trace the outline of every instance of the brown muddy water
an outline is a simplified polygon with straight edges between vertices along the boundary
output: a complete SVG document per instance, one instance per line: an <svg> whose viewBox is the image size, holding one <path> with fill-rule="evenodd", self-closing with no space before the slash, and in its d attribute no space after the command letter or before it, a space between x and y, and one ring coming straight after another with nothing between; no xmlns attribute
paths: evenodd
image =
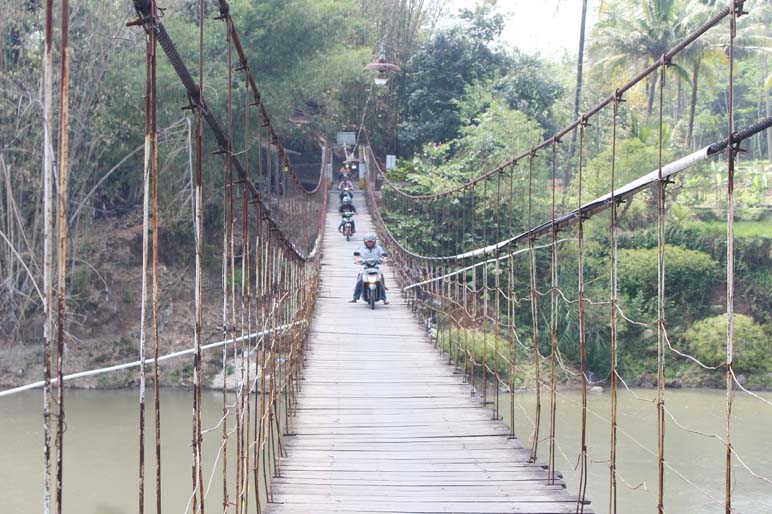
<svg viewBox="0 0 772 514"><path fill-rule="evenodd" d="M725 467L725 448L722 441L709 435L725 436L726 425L725 408L726 397L724 391L699 389L683 389L665 391L666 407L674 417L666 417L665 440L665 512L677 514L724 513ZM620 388L618 405L617 486L617 513L622 514L657 513L657 410L653 400L657 391L636 389L631 391ZM772 479L772 406L739 391L735 396L732 419L732 441L736 451L750 469L768 479ZM588 394L587 438L589 459L587 496L592 502L591 507L595 513L609 513L610 394ZM558 393L556 424L556 468L563 473L569 491L578 494L579 472L575 469L580 447L581 394L577 391L562 391ZM752 477L734 458L733 506L737 512L748 514L772 514L772 483ZM515 395L515 427L524 445L529 445L535 402L534 394ZM538 461L546 463L548 456L549 412L549 391L543 391ZM508 395L502 395L500 401L503 416L509 422L511 409ZM772 402L772 393L762 393L763 398Z"/></svg>
<svg viewBox="0 0 772 514"><path fill-rule="evenodd" d="M67 431L65 435L64 511L82 514L128 514L137 512L138 424L137 391L119 390L99 391L67 390ZM720 440L684 430L724 436L725 424L724 393L711 390L668 390L665 402L683 429L667 418L665 459L671 468L666 470L665 510L673 514L723 513L724 469L724 446ZM42 512L42 396L38 390L0 399L0 513L5 514L29 514ZM618 510L619 514L656 513L657 464L656 454L656 408L653 403L637 399L629 391L621 390L619 403L618 484ZM189 392L165 389L162 394L163 510L168 513L184 514L191 492L191 433L192 399ZM734 402L733 445L749 467L763 476L772 477L772 406L739 392ZM596 513L608 512L609 397L608 393L589 395L588 444L590 458L588 496ZM556 467L564 474L569 492L577 491L578 472L573 470L579 450L580 393L559 392L556 422L558 449ZM772 484L753 477L735 461L734 504L738 512L750 514L772 513ZM222 501L221 461L215 462L222 436L219 429L204 435L205 484L213 477L207 505L220 512ZM154 513L155 497L152 401L148 401L146 471L146 510ZM520 438L527 444L532 425L534 398L532 394L520 394L515 403L515 426ZM204 427L216 426L222 414L221 392L204 392ZM548 434L549 416L546 394L543 403L541 439ZM509 420L509 397L501 395L501 413ZM540 441L539 461L547 461L548 441ZM654 391L634 390L641 398L653 398ZM772 393L763 396L772 401Z"/></svg>
<svg viewBox="0 0 772 514"><path fill-rule="evenodd" d="M138 456L139 432L138 393L134 390L67 390L65 394L66 428L64 439L64 481L63 502L64 512L83 514L132 514L138 512ZM27 514L43 512L43 443L42 392L30 391L0 399L0 514ZM192 463L192 393L168 388L161 393L162 455L162 511L170 513L184 514L192 491L191 467ZM206 506L222 512L222 427L205 434L202 446L204 463L204 483L209 489ZM146 401L145 486L146 512L155 512L155 448L152 392L150 388ZM222 417L222 392L212 391L202 392L202 423L205 429L215 427ZM231 435L228 450L229 470L233 469L235 435ZM233 494L235 476L231 474L228 479L231 499ZM228 418L228 430L233 429L234 416ZM248 502L254 506L254 495Z"/></svg>

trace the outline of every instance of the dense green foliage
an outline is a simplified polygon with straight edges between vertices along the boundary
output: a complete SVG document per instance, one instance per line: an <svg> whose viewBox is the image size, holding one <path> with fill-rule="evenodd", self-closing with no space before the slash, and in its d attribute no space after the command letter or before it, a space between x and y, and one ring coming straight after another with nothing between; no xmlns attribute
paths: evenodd
<svg viewBox="0 0 772 514"><path fill-rule="evenodd" d="M571 145L549 146L513 169L450 196L429 201L406 201L386 186L383 195L389 229L414 252L435 255L467 251L519 233L552 217L552 172L556 175L556 214L568 211L583 202L600 196L725 135L727 72L720 31L716 28L677 57L668 69L659 121L659 73L655 73L625 94L625 102L620 104L615 128L609 108L594 117L581 138L573 132ZM569 121L571 63L551 63L540 57L502 51L495 37L487 44L489 51L506 55L506 65L486 74L451 73L452 83L429 98L429 88L417 89L423 102L413 111L408 101L402 136L412 155L407 155L390 175L404 190L424 194L449 190L525 151ZM690 169L665 188L664 232L665 308L666 337L673 348L713 362L707 348L720 350L725 329L706 339L725 309L726 237L726 162L714 161ZM738 369L758 375L754 384L769 386L763 373L772 362L760 349L768 347L772 290L770 169L770 140L763 135L745 143L750 158L739 163L735 179L736 222L735 307L739 313L737 339L745 338L758 364L748 365L738 351ZM714 2L616 0L606 3L589 37L589 72L586 77L582 107L591 107L668 50L722 6ZM656 369L658 272L657 190L650 187L618 207L619 372L633 383L649 384ZM608 213L589 220L584 227L586 296L593 301L586 309L589 369L595 377L607 377L609 370L610 318L608 305L610 277ZM754 15L740 19L735 81L736 126L746 126L770 113L769 69L764 28L771 11L768 1L751 6ZM559 348L565 361L578 366L578 315L575 303L559 301ZM566 300L575 299L577 287L576 244L563 243L558 251L559 283ZM667 380L689 379L694 383L714 383L713 375L673 352L667 352ZM452 29L435 35L424 47L440 54L465 39L467 52L477 48L471 30L462 37ZM528 254L513 261L514 285L502 274L503 287L528 297ZM530 308L521 304L503 317L514 321L525 344L533 331ZM548 247L535 251L537 290L546 292L550 287ZM537 295L542 353L548 354L549 295ZM444 61L423 55L414 63L435 78ZM479 287L479 278L464 277L470 288ZM582 176L578 178L580 143ZM575 227L563 237L576 237ZM415 77L426 76L411 68Z"/></svg>
<svg viewBox="0 0 772 514"><path fill-rule="evenodd" d="M772 349L769 331L754 321L752 317L741 314L735 314L734 319L734 369L740 372L770 371L769 353ZM726 341L727 319L726 314L722 314L701 320L692 325L685 334L684 339L693 351L696 357L708 365L718 365L726 360L726 354L725 345Z"/></svg>
<svg viewBox="0 0 772 514"><path fill-rule="evenodd" d="M407 6L370 1L266 0L231 0L229 8L274 127L294 163L304 167L312 181L319 169L321 141L334 141L336 131L361 123L363 111L377 141L384 122L376 109L364 109L373 79L362 67L371 60L380 38L379 29L389 17L406 17ZM88 238L94 225L112 217L132 216L141 203L145 90L145 34L140 27L125 24L136 16L129 0L86 0L71 3L70 46L71 50L69 153L70 174L68 223L73 235L70 269L78 287L69 305L75 312L89 292L88 284L103 284L100 275L107 273L89 254ZM0 335L24 330L23 320L39 314L41 307L36 289L41 285L43 214L41 170L43 154L41 77L44 2L6 2L0 25L0 189L0 232L6 237L0 244L0 267L4 280L0 296ZM184 88L163 53L159 48L158 83L161 231L167 263L183 266L190 261L192 129L192 116L179 108L189 104ZM227 47L224 22L213 19L219 14L215 3L206 2L203 97L223 126L232 125L234 148L257 172L259 146L255 140L259 120L256 108L245 109L252 101L233 51L232 97L235 115L228 121ZM212 153L216 148L206 127L203 172L206 219L218 220L206 226L205 263L218 264L216 245L222 219L223 158ZM196 1L172 0L164 3L162 21L191 73L197 77L199 24ZM423 12L411 24L413 36L407 37L395 29L390 35L395 44L407 41L432 21ZM58 87L59 54L57 32L54 53L54 121L58 115ZM115 249L123 255L134 254L134 247ZM54 130L54 149L58 131Z"/></svg>
<svg viewBox="0 0 772 514"><path fill-rule="evenodd" d="M407 202L386 186L383 193L384 216L396 237L415 252L438 255L470 250L515 235L604 194L726 135L728 90L726 27L716 27L676 57L666 70L663 90L656 72L626 92L615 119L610 106L593 117L590 124L474 187L461 188L470 179L528 151L571 121L576 65L573 54L557 61L506 47L501 37L506 21L491 2L456 13L443 12L439 1L323 0L231 0L231 11L273 122L297 164L317 165L320 140L332 141L339 129L355 130L363 120L377 152L398 154L398 167L387 176L406 190L423 195L460 187L458 194L432 201ZM101 217L130 216L141 202L144 105L144 34L124 24L133 14L129 1L81 0L73 5L72 26L71 153L70 224L74 234L85 234ZM34 288L40 281L42 207L39 175L42 151L40 84L42 41L39 1L6 4L0 27L0 231L9 238L1 246L0 331L10 334L41 309ZM716 160L689 169L664 190L665 324L671 344L713 363L721 359L722 315L726 307L726 161ZM736 281L738 370L761 376L772 368L768 347L772 310L772 167L772 132L745 141L736 174ZM603 100L716 12L726 2L673 0L609 0L602 5L588 34L581 112ZM658 208L656 190L649 188L618 207L620 374L645 384L656 365ZM180 109L188 101L171 66L161 57L158 70L162 168L160 189L166 265L185 265L191 249L188 123ZM772 114L772 68L769 39L772 1L749 0L739 21L734 83L735 125L741 128ZM607 212L588 220L584 227L589 371L601 379L609 375L611 239ZM559 347L567 365L578 366L577 255L575 227L560 233L558 284L568 300L559 302ZM204 95L218 118L226 122L227 87L225 30L212 3L207 5ZM198 65L198 22L194 1L170 0L163 21L191 71ZM223 163L207 134L205 173L207 233L218 235ZM83 241L75 240L72 250L73 305L97 282ZM380 44L402 69L385 88L375 88L362 66L373 59ZM513 284L503 273L504 286L523 298L529 296L527 253L512 259ZM550 288L550 251L542 246L535 251L537 290ZM525 345L533 331L530 308L525 302L504 317L518 326ZM691 362L668 353L668 379L693 373ZM233 101L241 108L250 100L240 73L233 80ZM233 117L233 133L240 136L258 123L256 115ZM537 297L541 333L546 334L550 297ZM237 136L235 148L256 163L256 144ZM216 267L216 244L209 244L206 262ZM549 352L549 338L541 337L541 351Z"/></svg>
<svg viewBox="0 0 772 514"><path fill-rule="evenodd" d="M711 304L705 303L705 298L717 284L719 276L719 264L706 253L675 246L666 245L663 254L663 258L666 264L665 281L666 285L665 298L665 308L670 311L677 307L680 318L695 318L709 310ZM618 254L618 288L620 293L626 296L631 304L640 306L638 311L650 319L656 319L657 277L657 267L658 251L653 247L643 249L621 249Z"/></svg>
<svg viewBox="0 0 772 514"><path fill-rule="evenodd" d="M427 143L448 141L456 137L462 122L459 118L456 102L468 85L504 72L509 66L505 53L490 48L489 44L500 35L503 25L502 15L490 15L490 8L482 8L473 13L468 11L463 13L461 24L448 29L440 30L418 49L406 64L403 94L406 99L406 120L400 128L401 150L408 155Z"/></svg>

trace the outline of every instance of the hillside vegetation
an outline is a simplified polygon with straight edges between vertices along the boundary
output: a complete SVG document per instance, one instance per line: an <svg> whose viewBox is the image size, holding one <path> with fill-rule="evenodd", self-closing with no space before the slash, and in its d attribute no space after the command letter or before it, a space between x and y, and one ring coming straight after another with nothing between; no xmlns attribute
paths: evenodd
<svg viewBox="0 0 772 514"><path fill-rule="evenodd" d="M432 193L458 186L549 137L576 117L576 51L553 60L505 46L506 2L481 2L477 8L450 12L440 0L232 0L231 10L273 121L293 159L310 177L319 167L321 141L333 141L338 130L356 130L363 121L377 154L397 154L398 166L388 178L415 193ZM71 172L68 224L73 235L68 264L68 372L133 360L138 353L145 50L143 30L125 25L134 15L130 1L82 0L74 3L72 15ZM0 257L0 384L27 383L42 375L42 305L37 291L42 281L42 135L41 106L42 10L37 1L6 2L0 24ZM582 199L608 194L612 158L618 186L679 157L726 137L728 78L726 24L709 32L668 67L660 132L659 90L653 78L632 89L620 105L613 154L610 115L600 116L585 132L582 147ZM713 366L720 364L726 293L726 161L712 160L690 169L668 186L666 212L666 323L671 347ZM447 205L447 220L438 228L421 212L410 211L386 189L383 196L389 226L408 248L425 253L479 247L525 229L550 218L553 183L557 189L557 213L577 207L579 142L568 138L561 145L556 178L546 159L535 159L530 212L524 173L512 184L514 203L504 194L496 205L493 187ZM744 142L736 173L736 307L737 371L750 387L772 387L772 132ZM192 247L190 119L180 109L188 100L172 69L162 57L158 70L161 180L162 343L164 352L192 345ZM723 6L725 2L673 0L606 0L587 34L578 113L606 97ZM655 195L647 190L620 208L618 294L626 320L620 320L620 374L631 383L653 384L656 368L657 228ZM748 0L739 23L735 69L735 123L740 129L772 114L771 1ZM585 225L585 272L587 279L589 365L595 377L609 375L609 243L608 216L600 214ZM221 302L218 246L222 238L222 162L207 134L205 177L205 297L213 306ZM205 25L205 95L217 116L225 117L227 84L225 30L210 4ZM196 3L188 0L165 1L164 23L191 69L198 62ZM669 350L666 371L669 384L720 385L723 376ZM562 303L559 345L568 366L578 367L576 309ZM381 45L402 70L383 87L375 88L363 65L373 60ZM576 245L571 241L560 248L559 283L567 298L577 296ZM168 363L164 381L176 385L190 380L189 366ZM539 289L549 288L549 250L537 251ZM480 220L500 215L497 231L463 225L470 211ZM204 320L207 340L217 340L222 332L216 308ZM120 386L136 380L127 372L80 385ZM514 263L521 293L527 294L527 259ZM242 78L234 74L234 103L248 101ZM528 327L530 312L518 312L517 326ZM216 373L219 357L211 356L208 374ZM233 133L242 134L244 121L237 117Z"/></svg>

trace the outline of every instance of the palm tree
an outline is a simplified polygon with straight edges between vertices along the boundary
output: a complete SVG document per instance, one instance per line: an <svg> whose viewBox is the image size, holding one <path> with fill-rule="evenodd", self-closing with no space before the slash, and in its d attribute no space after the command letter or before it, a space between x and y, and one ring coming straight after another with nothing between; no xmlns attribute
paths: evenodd
<svg viewBox="0 0 772 514"><path fill-rule="evenodd" d="M574 119L578 118L579 113L582 84L583 65L585 40L587 6L588 0L582 0L582 11L580 26L580 34L578 55L576 77L576 85L574 107Z"/></svg>
<svg viewBox="0 0 772 514"><path fill-rule="evenodd" d="M721 61L725 61L726 57L720 46L713 43L712 38L704 36L688 47L684 53L685 61L691 65L690 84L691 82L691 94L687 130L684 143L687 147L691 145L693 140L693 133L700 80L701 76L707 73L709 80L711 76L711 67L705 64Z"/></svg>
<svg viewBox="0 0 772 514"><path fill-rule="evenodd" d="M769 68L769 57L772 52L772 39L769 28L772 23L772 0L762 0L755 5L753 11L752 22L740 29L738 35L739 44L744 50L760 56L763 73L763 82L760 93L762 97L761 102L764 106L765 116L769 118L772 114L772 102L770 98L772 87L772 75ZM772 131L768 130L766 135L767 149L767 157L772 165Z"/></svg>
<svg viewBox="0 0 772 514"><path fill-rule="evenodd" d="M586 17L588 0L582 0L579 45L577 61L575 97L574 102L573 120L577 119L579 115L583 76L584 51L586 35ZM572 134L571 144L569 148L569 159L573 156L577 135L576 129ZM564 184L568 184L571 174L571 167L566 165L564 173Z"/></svg>
<svg viewBox="0 0 772 514"><path fill-rule="evenodd" d="M598 23L593 31L591 51L598 59L595 64L614 70L621 69L632 75L643 67L657 60L687 34L687 27L681 18L684 4L681 0L640 0L636 2L629 0L619 0L609 4L605 15ZM652 114L658 76L652 73L646 83L647 93L647 117ZM673 69L684 77L688 75L684 68L675 63Z"/></svg>

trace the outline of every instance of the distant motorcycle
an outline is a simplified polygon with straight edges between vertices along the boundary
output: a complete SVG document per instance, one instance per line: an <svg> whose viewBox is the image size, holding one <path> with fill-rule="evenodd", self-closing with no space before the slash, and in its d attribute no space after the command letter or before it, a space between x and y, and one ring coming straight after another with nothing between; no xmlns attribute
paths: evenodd
<svg viewBox="0 0 772 514"><path fill-rule="evenodd" d="M362 296L365 302L370 305L371 309L375 309L375 304L383 295L383 276L380 267L382 260L378 259L368 259L362 261L363 269L361 278L363 287L362 290ZM355 252L354 255L359 256L359 252Z"/></svg>
<svg viewBox="0 0 772 514"><path fill-rule="evenodd" d="M353 200L353 192L351 188L349 187L345 187L340 191L339 196L339 200L342 204L346 198L349 198L352 202Z"/></svg>
<svg viewBox="0 0 772 514"><path fill-rule="evenodd" d="M344 212L342 215L343 219L342 221L343 225L341 231L349 242L352 235L353 235L354 227L353 219L354 213L352 212Z"/></svg>

